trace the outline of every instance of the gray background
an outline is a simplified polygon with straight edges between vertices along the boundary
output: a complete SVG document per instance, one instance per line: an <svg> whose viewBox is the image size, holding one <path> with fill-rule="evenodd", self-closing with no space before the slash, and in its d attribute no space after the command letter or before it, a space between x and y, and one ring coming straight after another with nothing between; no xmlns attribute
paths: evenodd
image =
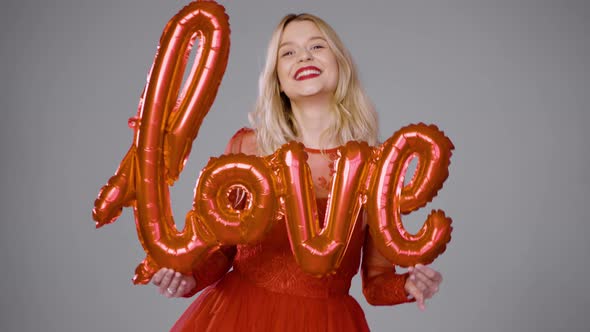
<svg viewBox="0 0 590 332"><path fill-rule="evenodd" d="M446 253L433 264L445 277L442 289L422 313L413 305L371 307L361 295L359 279L355 278L352 293L361 302L373 331L588 331L590 300L589 280L590 224L587 215L590 192L590 135L587 128L590 124L590 5L584 1L271 1L223 1L232 20L232 48L228 68L212 111L205 120L188 165L172 192L176 221L181 223L190 207L197 174L210 156L218 156L233 133L245 124L257 93L257 76L262 67L267 39L283 13L307 11L320 15L335 27L353 54L365 86L379 110L382 138L386 138L403 125L420 121L438 124L456 144L449 177L441 193L427 208L406 218L407 227L416 229L431 208L443 208L454 220L453 238ZM115 170L133 138L126 120L133 115L164 24L187 2L152 0L99 1L79 0L3 0L1 13L0 84L2 187L0 322L1 331L166 331L192 300L162 298L152 286L133 286L130 280L134 267L145 257L136 235L131 211L127 209L116 223L95 231L90 211L98 191Z"/></svg>

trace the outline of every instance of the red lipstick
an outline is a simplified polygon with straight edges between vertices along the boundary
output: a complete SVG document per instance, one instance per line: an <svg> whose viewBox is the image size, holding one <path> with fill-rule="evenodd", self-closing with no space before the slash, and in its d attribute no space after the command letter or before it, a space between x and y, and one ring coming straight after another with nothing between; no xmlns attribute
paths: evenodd
<svg viewBox="0 0 590 332"><path fill-rule="evenodd" d="M294 76L295 80L299 81L308 79L316 77L320 75L322 71L318 68L314 66L307 66L301 68L296 71Z"/></svg>

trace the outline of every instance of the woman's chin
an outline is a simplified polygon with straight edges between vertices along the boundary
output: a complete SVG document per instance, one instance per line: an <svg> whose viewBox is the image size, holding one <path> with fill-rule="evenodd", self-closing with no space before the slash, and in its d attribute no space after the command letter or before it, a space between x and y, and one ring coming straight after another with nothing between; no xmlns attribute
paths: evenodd
<svg viewBox="0 0 590 332"><path fill-rule="evenodd" d="M324 98L330 99L334 92L332 91L327 91L321 87L308 87L310 88L303 89L297 93L290 99L295 102L302 101L308 101L312 100L317 99L318 101Z"/></svg>

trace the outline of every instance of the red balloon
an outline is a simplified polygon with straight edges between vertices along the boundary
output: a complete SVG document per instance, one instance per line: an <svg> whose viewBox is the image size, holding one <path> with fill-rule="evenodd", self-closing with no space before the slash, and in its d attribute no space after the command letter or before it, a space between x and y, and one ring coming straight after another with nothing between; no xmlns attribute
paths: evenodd
<svg viewBox="0 0 590 332"><path fill-rule="evenodd" d="M209 253L220 245L193 210L187 215L185 229L180 232L176 229L171 210L168 185L176 180L190 152L191 145L214 99L227 64L230 44L229 37L230 32L228 18L222 6L212 2L193 2L184 8L169 21L163 32L155 59L149 75L148 81L140 102L140 110L135 120L135 135L133 145L116 173L102 190L95 204L93 216L99 226L115 221L123 206L134 205L139 238L147 254L146 259L137 268L133 283L147 283L159 268L165 266L187 274ZM195 38L199 38L197 55L186 84L180 93L184 70Z"/></svg>
<svg viewBox="0 0 590 332"><path fill-rule="evenodd" d="M417 124L405 127L399 130L378 149L379 157L375 165L375 172L371 179L367 206L368 224L377 248L391 263L402 266L412 266L419 263L426 264L431 262L446 249L446 244L450 241L451 225L452 220L444 215L443 211L433 211L417 234L411 234L405 230L401 217L401 213L408 213L422 207L432 200L448 176L448 168L453 147L451 141L434 125ZM404 187L404 179L409 162L414 157L418 157L418 164L413 178L408 185Z"/></svg>
<svg viewBox="0 0 590 332"><path fill-rule="evenodd" d="M128 121L135 130L133 143L114 175L100 191L93 212L97 228L115 221L124 207L133 206L139 240L147 254L146 258L137 268L133 283L147 283L159 268L166 266L188 275L223 244L229 245L255 243L261 239L280 216L284 216L293 254L303 270L317 276L334 273L340 264L355 228L361 207L365 204L371 233L380 252L394 264L405 266L429 263L444 251L450 239L451 221L442 211L433 211L418 234L409 234L402 225L401 214L408 213L426 205L437 194L448 175L452 143L436 126L411 125L398 131L379 148L371 149L366 143L350 142L340 148L326 214L325 225L320 228L312 179L303 146L294 142L286 144L270 156L264 158L240 154L212 158L202 172L196 185L193 208L187 215L183 231L176 230L170 206L169 187L178 177L190 152L192 143L215 97L227 64L229 49L229 23L223 7L213 2L192 2L171 19L163 32L158 50L139 104L138 115ZM196 38L200 40L196 58L186 84L180 91L184 69ZM231 192L238 188L249 197L243 209L237 209L227 200ZM419 161L414 178L404 187L404 178L409 162L415 156Z"/></svg>
<svg viewBox="0 0 590 332"><path fill-rule="evenodd" d="M132 146L121 162L119 167L113 176L109 179L107 183L100 191L98 197L95 201L93 212L93 218L95 221L96 228L115 222L117 218L121 215L123 207L127 207L132 206L136 199L135 187L136 167L137 163L136 156L136 147Z"/></svg>
<svg viewBox="0 0 590 332"><path fill-rule="evenodd" d="M371 150L366 142L359 143L352 141L339 149L339 157L334 165L336 170L326 211L324 226L320 228L317 210L316 201L310 169L306 162L307 156L301 144L289 143L278 150L277 154L281 167L280 171L281 181L284 184L282 202L291 247L296 260L303 270L318 277L334 273L341 263L355 228L361 207L366 197L365 186L369 170L367 166Z"/></svg>
<svg viewBox="0 0 590 332"><path fill-rule="evenodd" d="M206 226L214 235L217 241L227 245L254 243L261 240L266 232L272 227L272 221L277 219L278 213L278 202L275 192L275 184L271 169L266 160L258 157L241 154L234 154L211 159L206 167L202 171L195 191L194 208L201 217ZM232 191L238 189L242 190L248 198L243 209L236 209L233 202L228 199Z"/></svg>

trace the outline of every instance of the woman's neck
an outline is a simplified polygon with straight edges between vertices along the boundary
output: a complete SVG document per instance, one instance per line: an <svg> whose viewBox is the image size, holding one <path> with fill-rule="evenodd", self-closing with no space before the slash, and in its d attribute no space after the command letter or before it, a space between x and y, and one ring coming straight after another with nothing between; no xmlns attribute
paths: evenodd
<svg viewBox="0 0 590 332"><path fill-rule="evenodd" d="M296 127L299 139L306 147L313 148L331 148L335 146L336 142L321 142L321 135L331 124L333 120L333 113L331 110L331 101L317 98L306 98L303 100L291 101L291 106L296 123Z"/></svg>

